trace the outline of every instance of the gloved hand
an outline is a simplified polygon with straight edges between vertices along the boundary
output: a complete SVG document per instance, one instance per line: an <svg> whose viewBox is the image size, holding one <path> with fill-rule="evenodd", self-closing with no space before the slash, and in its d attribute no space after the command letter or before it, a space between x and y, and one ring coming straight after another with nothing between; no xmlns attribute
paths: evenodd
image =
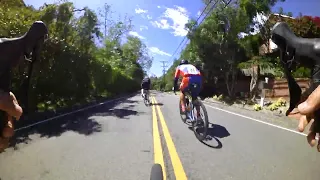
<svg viewBox="0 0 320 180"><path fill-rule="evenodd" d="M2 132L0 130L0 152L4 150L9 144L9 138L13 136L14 134L13 117L17 120L19 120L21 115L23 111L18 102L14 94L12 93L0 92L0 109L6 112L7 114L7 119L2 119L6 122L0 122L1 123L3 123Z"/></svg>

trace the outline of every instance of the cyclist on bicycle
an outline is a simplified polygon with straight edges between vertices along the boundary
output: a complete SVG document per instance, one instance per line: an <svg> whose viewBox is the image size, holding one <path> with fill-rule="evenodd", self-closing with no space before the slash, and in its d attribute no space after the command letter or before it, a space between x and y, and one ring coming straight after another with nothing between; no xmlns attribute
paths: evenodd
<svg viewBox="0 0 320 180"><path fill-rule="evenodd" d="M147 76L142 80L141 85L141 94L144 99L145 91L148 93L150 89L151 85L151 81L149 77Z"/></svg>
<svg viewBox="0 0 320 180"><path fill-rule="evenodd" d="M180 85L180 89L181 93L180 96L181 106L181 110L184 114L186 110L185 103L185 95L184 93L189 90L191 84L197 84L197 87L192 89L191 95L194 97L198 96L201 90L202 82L202 76L200 72L195 66L191 64L186 60L181 60L181 61L179 65L176 69L174 77L174 91L176 91L178 79L179 79L179 76L183 76L182 81ZM200 109L197 105L197 117L200 117Z"/></svg>

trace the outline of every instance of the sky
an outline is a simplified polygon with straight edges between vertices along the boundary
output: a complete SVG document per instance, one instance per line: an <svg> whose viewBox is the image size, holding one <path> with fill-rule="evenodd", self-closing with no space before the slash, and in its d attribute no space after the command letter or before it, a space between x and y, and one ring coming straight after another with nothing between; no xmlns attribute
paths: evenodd
<svg viewBox="0 0 320 180"><path fill-rule="evenodd" d="M187 23L190 18L196 19L199 15L204 5L201 0L191 0L188 2L184 0L106 0L69 0L74 3L76 8L82 8L86 6L97 12L98 9L103 7L104 3L110 4L114 17L124 17L126 14L132 18L134 27L129 34L138 37L147 45L149 52L154 58L152 66L148 73L151 75L162 76L162 61L166 61L166 64L169 68L172 64L174 58L178 58L181 50L181 48L178 49L177 53L174 53L183 39L187 32L184 28L185 23ZM297 16L300 12L304 15L316 16L320 16L320 0L286 0L286 2L276 4L273 8L273 11L277 11L281 6L285 12L292 12L293 16ZM23 0L28 5L33 5L36 9L46 3L51 3L58 2L58 0Z"/></svg>

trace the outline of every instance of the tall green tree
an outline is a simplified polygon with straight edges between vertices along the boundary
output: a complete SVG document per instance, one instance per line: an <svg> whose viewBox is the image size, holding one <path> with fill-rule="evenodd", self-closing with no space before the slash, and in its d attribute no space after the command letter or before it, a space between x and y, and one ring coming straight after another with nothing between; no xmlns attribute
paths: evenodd
<svg viewBox="0 0 320 180"><path fill-rule="evenodd" d="M42 51L40 61L34 65L30 86L29 101L29 105L30 111L34 111L51 109L85 103L94 99L138 90L145 71L151 66L152 61L152 57L148 54L145 46L140 40L132 37L127 37L127 34L132 27L130 18L125 17L124 19L112 20L109 15L105 18L110 22L107 27L105 37L100 28L101 23L98 16L94 11L87 7L76 8L73 3L67 1L57 4L45 4L38 9L26 6L23 2L18 0L10 1L1 1L0 12L0 24L0 37L16 37L24 34L29 28L32 23L37 20L41 20L45 22L49 30L49 38L46 42ZM25 78L27 69L26 64L22 64L14 71L13 84L13 90L20 100L23 94L19 95L20 84ZM100 39L104 44L101 48L95 42Z"/></svg>

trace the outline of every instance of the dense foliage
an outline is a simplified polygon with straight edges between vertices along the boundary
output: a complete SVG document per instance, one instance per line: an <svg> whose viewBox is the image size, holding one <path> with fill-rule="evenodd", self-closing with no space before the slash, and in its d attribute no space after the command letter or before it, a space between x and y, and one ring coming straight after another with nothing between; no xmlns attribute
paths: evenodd
<svg viewBox="0 0 320 180"><path fill-rule="evenodd" d="M139 89L141 80L148 69L151 65L153 59L149 55L145 44L140 39L127 35L132 27L130 19L126 18L115 21L108 17L108 25L105 30L104 34L100 32L100 25L102 25L96 13L87 7L76 9L71 1L58 4L44 4L39 10L32 7L27 7L22 0L2 0L0 8L0 37L16 37L24 34L35 20L41 20L45 22L49 29L49 38L45 45L39 62L35 63L32 75L29 93L29 110L32 111L49 109L80 104L99 98L112 96L123 93L133 92ZM14 72L13 91L18 97L22 95L19 90L22 81L25 77L26 66L22 63ZM110 6L107 7L104 11L110 11ZM97 46L100 42L101 46Z"/></svg>
<svg viewBox="0 0 320 180"><path fill-rule="evenodd" d="M270 45L271 29L274 24L279 21L286 21L293 30L297 36L313 38L314 37L320 37L320 21L318 17L303 16L301 15L292 19L292 12L285 13L281 7L278 12L272 12L271 9L279 0L255 1L257 0L234 0L226 1L220 1L212 11L206 10L208 14L207 18L199 25L194 19L185 25L189 32L187 36L189 41L177 60L186 59L199 66L203 72L205 80L204 91L209 91L213 89L222 89L230 96L235 96L235 86L237 79L243 77L242 69L248 69L252 71L251 75L250 91L253 92L257 89L259 79L262 73L271 75L277 77L283 77L277 51L272 51ZM175 68L179 61L175 61L164 77L156 79L156 83L155 88L159 88L165 90L170 90L172 87L172 79ZM310 69L298 66L293 73L295 77L310 77ZM208 4L211 0L204 0L204 5ZM215 4L215 0L211 4ZM264 18L256 18L258 17L266 17Z"/></svg>

